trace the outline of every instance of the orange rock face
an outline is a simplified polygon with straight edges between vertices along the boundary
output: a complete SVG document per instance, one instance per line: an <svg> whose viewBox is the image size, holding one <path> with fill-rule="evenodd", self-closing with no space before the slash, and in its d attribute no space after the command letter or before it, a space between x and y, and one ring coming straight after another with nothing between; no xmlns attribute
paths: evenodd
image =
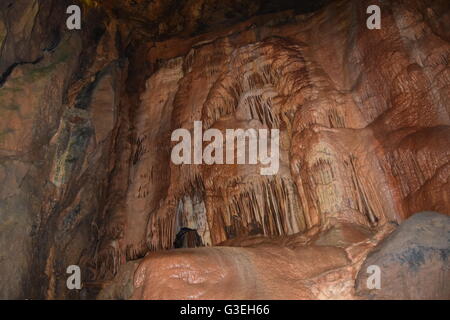
<svg viewBox="0 0 450 320"><path fill-rule="evenodd" d="M448 1L401 1L381 2L381 29L370 30L366 26L368 1L337 0L311 13L294 11L284 0L274 9L261 2L231 1L217 6L214 1L187 1L166 20L171 1L108 2L93 8L84 8L86 28L74 33L64 29L64 1L18 1L13 10L0 6L1 12L10 12L9 20L0 19L0 91L0 179L0 249L0 272L13 275L0 285L0 297L67 298L128 298L141 299L356 299L372 297L356 290L355 282L365 260L376 246L415 212L434 211L450 216L450 68L450 6ZM222 164L176 165L171 160L171 132L182 127L193 133L195 121L201 121L205 130L216 129L223 133L228 129L279 129L279 169L276 175L260 175L261 165ZM65 268L73 264L82 267L84 288L80 293L66 290ZM246 8L239 17L229 18L241 6ZM44 26L45 15L60 17ZM129 289L134 268L134 288Z"/></svg>
<svg viewBox="0 0 450 320"><path fill-rule="evenodd" d="M305 19L275 27L260 27L193 45L185 59L173 60L148 80L148 91L160 95L169 88L163 83L155 84L156 78L173 79L176 86L158 106L171 114L171 127L192 129L193 120L202 120L207 128L280 128L281 167L275 177L262 177L253 168L233 166L169 166L165 171L170 178L163 198L158 198L156 208L151 205L141 207L151 212L147 228L147 246L158 250L170 248L181 221L200 231L204 219L209 228L203 233L204 244L242 246L242 242L229 240L236 237L245 238L253 234L285 237L318 228L318 234L330 232L340 223L356 224L368 228L380 238L389 221L401 222L415 212L430 209L449 214L449 172L450 142L448 98L448 75L449 33L436 22L448 17L448 5L396 2L389 10L382 7L383 23L381 30L367 30L365 23L365 3L337 2ZM339 246L339 238L329 240L329 247L316 247L310 242L287 249L285 243L258 243L250 248L195 249L148 254L135 276L136 298L151 299L203 298L220 299L300 299L355 298L353 290L355 273L371 247L362 245L361 239L349 237L350 253ZM148 154L137 166L146 172L149 160L157 155ZM141 108L156 108L143 98ZM143 201L155 202L151 192ZM436 19L437 12L445 12L441 19Z"/></svg>
<svg viewBox="0 0 450 320"><path fill-rule="evenodd" d="M421 21L420 26L406 20L420 13L421 6L406 7L399 3L392 12L386 12L383 19L385 27L378 31L368 30L364 23L356 24L349 15L356 14L356 21L365 21L364 5L345 2L333 4L304 21L289 24L274 28L262 27L192 45L185 58L172 59L147 81L147 87L137 111L139 121L136 128L140 148L149 152L141 154L132 173L129 199L129 222L140 226L129 233L138 238L144 232L147 236L147 245L156 249L171 248L177 226L193 210L197 219L206 220L210 230L205 231L204 243L216 244L239 235L260 234L270 236L287 235L326 225L331 218L376 228L389 220L400 222L414 212L427 209L448 213L449 204L447 183L449 154L447 65L434 60L448 55L448 42L434 34L433 26ZM174 128L192 129L195 120L202 120L205 128L280 128L281 167L275 177L261 177L253 167L237 166L175 166L160 158L168 159L167 137ZM143 230L147 213L140 222L139 212L150 212L147 230ZM197 229L202 222L185 222ZM166 132L152 125L155 119ZM162 176L169 178L156 187ZM342 15L331 15L337 9L342 11ZM129 244L136 246L137 242L131 238Z"/></svg>
<svg viewBox="0 0 450 320"><path fill-rule="evenodd" d="M135 274L134 281L135 291L132 299L303 299L355 299L354 280L361 264L361 259L378 241L382 234L374 235L368 231L352 225L336 225L324 235L317 236L305 235L298 235L276 239L255 239L227 244L233 246L193 249L183 249L149 254L140 265ZM388 228L383 232L389 232Z"/></svg>

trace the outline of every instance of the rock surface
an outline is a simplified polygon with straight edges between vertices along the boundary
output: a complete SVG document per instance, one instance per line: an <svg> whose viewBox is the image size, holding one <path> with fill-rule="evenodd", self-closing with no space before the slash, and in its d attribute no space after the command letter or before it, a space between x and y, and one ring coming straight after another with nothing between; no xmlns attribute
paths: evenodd
<svg viewBox="0 0 450 320"><path fill-rule="evenodd" d="M357 294L366 298L375 299L437 299L450 300L450 217L431 212L416 213L379 244L369 255L362 266L356 281L356 290ZM368 290L366 284L368 275L365 271L372 265L379 266L381 273L381 288Z"/></svg>
<svg viewBox="0 0 450 320"><path fill-rule="evenodd" d="M207 272L198 265L206 258L214 276L224 276L225 286L247 298L254 288L260 297L269 298L273 283L280 283L272 298L287 297L280 293L298 280L298 286L293 288L293 298L355 298L353 285L358 271L370 249L392 229L391 221L400 224L414 213L427 210L450 214L449 180L450 172L450 4L447 0L379 1L336 0L319 9L307 1L218 1L210 0L162 1L79 1L83 6L83 29L69 32L65 26L67 0L8 0L0 2L0 182L0 298L96 298L101 288L128 283L131 272L125 267L146 256L139 268L135 298L166 298L175 295L171 291L147 292L148 286L174 286L179 297L194 296L183 278L178 282L163 277L184 274L182 269L172 271L173 260L192 264L192 273L200 278ZM202 121L205 128L280 129L280 169L277 175L262 177L256 165L174 165L170 160L172 130L180 128L192 129L194 121ZM173 248L176 237L183 228L195 229L201 240L183 241L181 246L202 245L220 247L161 252ZM70 292L66 287L66 267L79 264L83 272L84 290ZM375 3L382 8L382 29L367 30L367 7ZM210 287L216 277L202 282L211 297L231 297ZM128 297L114 291L99 297ZM282 265L286 265L289 281L283 280ZM314 269L315 258L323 262L322 268ZM254 273L246 279L234 271Z"/></svg>

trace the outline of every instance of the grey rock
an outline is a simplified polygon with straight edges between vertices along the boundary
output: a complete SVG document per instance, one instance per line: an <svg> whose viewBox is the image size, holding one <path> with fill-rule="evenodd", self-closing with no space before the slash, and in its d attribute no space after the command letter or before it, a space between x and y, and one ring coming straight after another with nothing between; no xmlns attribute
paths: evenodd
<svg viewBox="0 0 450 320"><path fill-rule="evenodd" d="M363 298L374 299L450 299L450 217L445 215L433 212L422 212L415 214L403 223L391 234L378 245L367 257L356 279L356 293ZM371 265L379 266L381 273L381 284L380 289L369 289L367 283L368 278L373 274L366 272Z"/></svg>

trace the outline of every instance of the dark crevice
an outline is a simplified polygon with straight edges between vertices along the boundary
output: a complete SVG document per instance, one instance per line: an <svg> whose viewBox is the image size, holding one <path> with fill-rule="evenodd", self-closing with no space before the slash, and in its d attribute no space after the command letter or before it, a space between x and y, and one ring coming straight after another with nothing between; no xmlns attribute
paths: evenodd
<svg viewBox="0 0 450 320"><path fill-rule="evenodd" d="M30 64L34 65L37 64L43 60L43 55L35 60L30 62L18 62L14 63L6 69L6 70L0 77L0 88L2 88L5 83L16 67L23 65Z"/></svg>

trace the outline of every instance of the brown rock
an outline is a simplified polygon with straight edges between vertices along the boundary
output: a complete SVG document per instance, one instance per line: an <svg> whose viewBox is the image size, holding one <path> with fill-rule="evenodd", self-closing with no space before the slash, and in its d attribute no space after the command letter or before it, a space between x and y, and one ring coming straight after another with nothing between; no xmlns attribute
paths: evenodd
<svg viewBox="0 0 450 320"><path fill-rule="evenodd" d="M0 271L6 280L0 283L0 297L41 298L95 298L105 284L123 283L131 272L121 273L122 266L145 257L140 268L135 298L199 297L245 297L278 298L354 298L355 276L367 253L398 224L420 210L435 210L450 215L449 180L450 171L449 4L446 0L425 0L381 2L382 29L368 31L366 9L373 1L337 0L309 14L321 1L188 0L184 1L87 1L83 7L83 29L73 32L65 29L66 8L70 1L21 0L0 2L0 180ZM203 121L203 129L280 129L280 166L277 176L261 176L257 165L174 165L170 160L172 131L181 127L192 131L194 121ZM90 284L83 293L67 290L65 269L72 264L81 265L84 283ZM182 246L222 247L169 251L183 227L196 236ZM198 292L189 282L190 277L202 283ZM226 292L213 285L222 281ZM180 260L186 268L172 268ZM120 297L115 288L109 296ZM161 292L149 291L154 284ZM200 266L206 258L208 270Z"/></svg>

